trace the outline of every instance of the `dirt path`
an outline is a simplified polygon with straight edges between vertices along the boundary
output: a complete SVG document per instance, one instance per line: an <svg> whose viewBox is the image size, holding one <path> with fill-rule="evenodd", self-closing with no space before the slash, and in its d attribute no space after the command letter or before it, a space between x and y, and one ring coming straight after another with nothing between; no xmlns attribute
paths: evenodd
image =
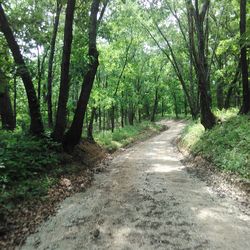
<svg viewBox="0 0 250 250"><path fill-rule="evenodd" d="M93 186L84 193L80 193L66 199L61 205L57 214L42 225L37 233L30 236L22 249L58 249L62 250L81 249L106 249L110 250L117 249L151 249L222 249L226 250L231 249L243 250L250 249L250 216L240 212L235 203L230 199L218 197L205 183L189 175L180 161L180 157L175 148L171 143L176 137L184 126L181 122L168 121L167 124L170 129L153 138L141 143L137 144L114 157L106 171L97 175Z"/></svg>

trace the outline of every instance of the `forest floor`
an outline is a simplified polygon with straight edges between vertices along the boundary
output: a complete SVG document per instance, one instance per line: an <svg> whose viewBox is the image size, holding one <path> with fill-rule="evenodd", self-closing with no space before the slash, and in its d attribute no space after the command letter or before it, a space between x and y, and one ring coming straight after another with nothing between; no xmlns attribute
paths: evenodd
<svg viewBox="0 0 250 250"><path fill-rule="evenodd" d="M35 234L29 236L22 249L125 249L236 249L250 249L250 214L246 207L226 195L222 196L205 182L187 171L187 167L182 164L183 157L179 152L174 144L185 124L179 121L167 121L168 130L146 141L138 143L123 151L117 151L102 172L95 175L95 180L90 188L85 193L79 193L65 199L61 204L55 216L51 217L43 223Z"/></svg>

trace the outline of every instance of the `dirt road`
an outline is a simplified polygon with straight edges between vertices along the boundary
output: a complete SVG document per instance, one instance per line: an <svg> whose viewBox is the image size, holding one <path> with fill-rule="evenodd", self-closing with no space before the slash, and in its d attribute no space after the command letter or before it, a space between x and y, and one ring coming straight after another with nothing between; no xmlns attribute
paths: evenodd
<svg viewBox="0 0 250 250"><path fill-rule="evenodd" d="M66 199L61 205L57 214L42 225L37 233L29 237L22 249L58 249L62 250L81 249L106 249L110 250L117 249L127 250L146 249L152 250L157 249L222 249L226 250L230 249L245 250L250 249L250 216L240 212L235 203L228 198L221 198L215 193L203 182L196 178L189 175L180 161L180 156L171 142L175 139L184 126L181 122L168 121L167 124L170 129L144 142L139 143L119 154L111 161L106 171L97 175L93 185L84 193L80 193Z"/></svg>

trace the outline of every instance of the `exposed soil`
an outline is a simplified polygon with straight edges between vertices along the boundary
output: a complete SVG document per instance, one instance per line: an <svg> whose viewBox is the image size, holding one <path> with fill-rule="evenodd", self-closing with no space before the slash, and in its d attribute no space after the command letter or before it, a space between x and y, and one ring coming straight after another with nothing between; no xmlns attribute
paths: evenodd
<svg viewBox="0 0 250 250"><path fill-rule="evenodd" d="M94 183L86 192L73 195L62 202L55 216L51 217L41 225L36 233L29 236L22 249L91 249L176 249L250 249L250 221L249 210L242 211L236 201L226 196L221 196L204 182L195 176L190 174L181 162L182 157L172 143L185 125L183 122L169 121L165 123L170 129L148 140L137 144L117 154L110 161L105 171L96 175Z"/></svg>
<svg viewBox="0 0 250 250"><path fill-rule="evenodd" d="M98 162L102 161L104 166L108 156L105 151L97 144L86 141L82 141L76 148L72 155L64 154L61 155L62 161L61 169L68 163L73 168L75 168L77 172L73 172L61 175L58 183L50 189L46 197L41 197L23 201L15 201L14 206L7 210L0 207L0 249L13 249L17 246L21 246L28 235L36 231L38 225L40 224L50 216L56 212L57 205L61 201L77 192L82 192L88 188L92 182L94 173L101 171Z"/></svg>

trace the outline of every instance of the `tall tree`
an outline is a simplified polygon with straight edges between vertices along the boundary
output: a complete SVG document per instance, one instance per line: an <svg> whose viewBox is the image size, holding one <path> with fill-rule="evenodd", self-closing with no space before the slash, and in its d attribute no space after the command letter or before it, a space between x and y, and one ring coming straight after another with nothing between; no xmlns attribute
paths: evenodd
<svg viewBox="0 0 250 250"><path fill-rule="evenodd" d="M189 17L188 21L194 23L194 26L192 24L188 26L190 27L196 27L191 29L189 33L191 37L191 44L195 65L196 73L198 81L200 97L201 121L202 125L207 129L211 129L215 125L216 121L215 117L211 110L211 103L209 93L209 73L207 53L208 41L208 25L206 17L208 13L210 2L210 0L204 0L200 11L199 6L199 0L195 0L195 4L194 6L191 0L187 0L187 5ZM196 32L196 40L194 37ZM195 45L195 41L197 41L197 45Z"/></svg>
<svg viewBox="0 0 250 250"><path fill-rule="evenodd" d="M241 52L240 51L241 57L241 69L242 75L243 95L243 103L241 108L240 113L245 114L249 113L250 111L250 93L248 79L248 72L247 53L247 46L245 41L246 41L245 37L246 37L246 13L247 0L240 0L240 34L241 36L240 40Z"/></svg>
<svg viewBox="0 0 250 250"><path fill-rule="evenodd" d="M67 3L65 23L64 30L64 39L63 52L61 66L60 92L59 93L58 105L56 118L56 122L54 130L52 134L53 139L61 143L66 127L67 105L69 93L69 84L70 80L69 73L70 64L71 48L73 37L73 24L75 8L75 0L68 0Z"/></svg>
<svg viewBox="0 0 250 250"><path fill-rule="evenodd" d="M58 31L60 15L62 7L62 4L60 0L57 0L56 3L56 13L54 22L53 27L52 35L50 45L50 50L48 66L47 88L47 96L48 116L48 126L51 128L53 125L53 121L52 102L52 91L53 71L53 66L55 50L56 40Z"/></svg>
<svg viewBox="0 0 250 250"><path fill-rule="evenodd" d="M1 3L0 4L0 29L3 33L10 49L14 58L14 60L17 65L17 72L21 77L24 84L28 100L29 105L30 117L31 118L30 129L31 134L36 135L41 135L43 132L43 125L38 101L32 79L23 57L20 50L19 46L16 41L11 28L6 17L4 10Z"/></svg>
<svg viewBox="0 0 250 250"><path fill-rule="evenodd" d="M96 42L97 38L97 27L98 29L97 18L98 12L99 10L100 0L93 0L92 2L90 16L88 32L89 32L88 37L89 38L88 45L88 53L89 61L88 68L83 80L80 96L78 101L77 106L73 120L71 126L65 135L63 141L64 149L68 151L73 150L74 146L78 144L81 138L84 118L93 84L99 63L98 57L99 55Z"/></svg>

